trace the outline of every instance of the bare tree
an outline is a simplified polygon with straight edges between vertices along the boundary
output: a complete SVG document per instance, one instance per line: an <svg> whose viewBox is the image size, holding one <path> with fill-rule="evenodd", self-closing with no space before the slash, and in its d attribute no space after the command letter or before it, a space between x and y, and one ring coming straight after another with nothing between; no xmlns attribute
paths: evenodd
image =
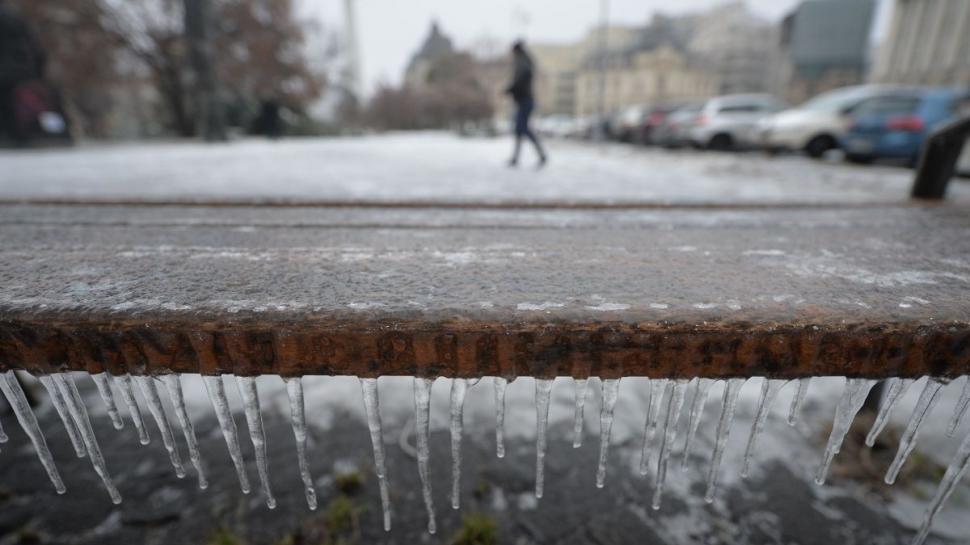
<svg viewBox="0 0 970 545"><path fill-rule="evenodd" d="M222 141L226 139L224 109L220 102L213 56L212 4L210 0L184 0L184 16L185 38L188 48L189 58L192 69L192 85L198 110L197 120L203 126L201 131L206 141Z"/></svg>
<svg viewBox="0 0 970 545"><path fill-rule="evenodd" d="M122 71L147 73L160 101L162 124L177 134L189 137L200 133L215 140L224 136L222 118L229 103L251 105L263 98L275 99L291 110L301 111L322 92L324 78L306 59L304 41L312 27L296 17L292 0L43 0L13 0L39 35L49 58L52 77L65 90L65 97L90 119L86 124L103 131L105 118L111 110L110 91L123 83Z"/></svg>

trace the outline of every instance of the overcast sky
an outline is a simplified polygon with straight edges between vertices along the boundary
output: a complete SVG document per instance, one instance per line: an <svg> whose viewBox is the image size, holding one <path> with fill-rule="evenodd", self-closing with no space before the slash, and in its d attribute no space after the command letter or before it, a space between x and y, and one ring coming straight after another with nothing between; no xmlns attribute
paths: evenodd
<svg viewBox="0 0 970 545"><path fill-rule="evenodd" d="M566 42L578 39L599 20L600 0L356 0L364 85L369 92L380 80L397 84L410 57L428 33L430 22L435 19L459 47L470 47L488 40L504 46L520 36L532 41ZM657 11L673 14L695 11L724 3L725 0L609 0L609 21L615 24L643 24ZM338 30L343 26L343 0L301 0L303 16L320 21L325 29ZM799 0L746 0L750 8L770 21L779 21Z"/></svg>

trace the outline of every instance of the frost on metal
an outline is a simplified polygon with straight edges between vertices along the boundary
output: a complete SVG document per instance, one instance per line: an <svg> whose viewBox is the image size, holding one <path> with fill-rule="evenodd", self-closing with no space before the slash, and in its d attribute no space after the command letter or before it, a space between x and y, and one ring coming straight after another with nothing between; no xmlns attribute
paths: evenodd
<svg viewBox="0 0 970 545"><path fill-rule="evenodd" d="M646 394L646 414L635 415L644 419L642 465L646 468L656 452L652 507L659 510L671 457L677 450L685 469L697 445L714 443L707 467L706 502L714 502L720 473L733 470L721 467L733 424L740 391L748 379L734 378L723 381L702 377L692 382L686 379L652 380L640 395ZM144 376L111 375L105 372L90 375L113 428L120 429L124 423L115 401L115 390L119 391L142 444L148 444L132 382L156 423L178 477L186 475L177 443L157 389L157 380L166 386L200 489L208 484L192 421L206 415L190 415L180 375ZM99 446L89 414L75 382L79 374L57 373L39 376L78 456L89 458L111 501L118 504L122 500ZM67 491L41 428L13 370L0 374L0 387L55 490L62 494ZM834 414L831 432L815 476L817 484L824 484L829 469L876 380L849 377ZM423 500L428 513L428 532L436 533L430 460L431 378L413 379L416 428L417 460ZM273 509L277 503L270 488L266 436L263 428L260 401L254 377L227 377L238 385L242 408L254 449L255 461L267 507ZM391 530L390 486L387 475L377 379L365 378L360 382L380 493L384 529ZM203 382L244 494L251 490L244 456L239 444L239 434L225 389L224 376L203 376ZM316 489L309 471L310 448L304 405L304 392L299 378L285 379L300 475L308 509L317 508ZM928 420L949 378L927 377L885 479L890 485L915 447L920 426ZM450 408L452 507L460 508L462 465L463 406L467 390L477 382L459 378L451 382ZM912 543L919 545L927 538L934 517L970 467L970 435L961 444L927 508L923 522ZM540 499L546 486L545 463L550 400L554 383L552 379L535 379L536 441L535 498ZM614 413L619 396L620 379L601 379L599 455L595 470L595 487L604 487ZM742 461L742 467L732 469L744 476L756 460L758 437L764 432L773 399L789 382L764 378ZM912 380L890 379L873 428L865 442L871 446ZM721 384L720 410L713 440L695 441L711 389ZM506 378L494 378L496 444L502 456ZM949 437L955 433L967 410L970 386L963 385L963 392L945 426ZM789 421L795 421L810 381L793 381ZM576 429L582 430L582 411L588 382L576 382ZM676 439L680 429L686 435L682 449Z"/></svg>

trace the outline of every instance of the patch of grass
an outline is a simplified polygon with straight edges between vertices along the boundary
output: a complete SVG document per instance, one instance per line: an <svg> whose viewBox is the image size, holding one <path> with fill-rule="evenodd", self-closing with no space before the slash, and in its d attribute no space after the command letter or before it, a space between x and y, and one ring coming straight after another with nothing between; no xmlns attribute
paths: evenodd
<svg viewBox="0 0 970 545"><path fill-rule="evenodd" d="M353 527L356 514L356 509L352 500L342 495L335 498L329 505L326 514L326 524L329 531L336 534L349 530Z"/></svg>
<svg viewBox="0 0 970 545"><path fill-rule="evenodd" d="M37 545L42 543L41 536L35 531L31 529L23 528L19 530L16 543L19 545Z"/></svg>
<svg viewBox="0 0 970 545"><path fill-rule="evenodd" d="M482 514L470 514L464 516L462 520L462 525L451 541L451 545L493 545L498 543L498 532L496 523L492 517Z"/></svg>
<svg viewBox="0 0 970 545"><path fill-rule="evenodd" d="M325 545L353 545L359 541L359 509L351 499L344 495L339 495L330 502L324 515L324 522L326 533Z"/></svg>
<svg viewBox="0 0 970 545"><path fill-rule="evenodd" d="M364 475L359 471L352 471L352 472L337 474L334 479L335 488L343 494L350 495L354 495L362 489L364 482Z"/></svg>
<svg viewBox="0 0 970 545"><path fill-rule="evenodd" d="M946 471L946 467L938 463L926 455L918 451L913 451L907 461L911 466L913 473L922 478L932 481L937 482L942 479Z"/></svg>
<svg viewBox="0 0 970 545"><path fill-rule="evenodd" d="M473 495L476 499L481 500L487 497L491 490L491 484L487 480L481 479L477 481L477 482L475 487L473 491Z"/></svg>
<svg viewBox="0 0 970 545"><path fill-rule="evenodd" d="M244 545L244 542L231 530L227 527L223 526L210 536L205 545Z"/></svg>

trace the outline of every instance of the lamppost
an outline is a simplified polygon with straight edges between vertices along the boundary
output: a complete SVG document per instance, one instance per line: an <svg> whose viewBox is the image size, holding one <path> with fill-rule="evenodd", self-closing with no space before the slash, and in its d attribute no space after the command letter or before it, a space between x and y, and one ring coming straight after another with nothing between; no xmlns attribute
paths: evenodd
<svg viewBox="0 0 970 545"><path fill-rule="evenodd" d="M599 72L598 77L597 101L596 129L594 133L599 141L605 141L606 137L606 122L605 99L607 71L608 32L609 0L600 0L600 27L598 35L597 54Z"/></svg>

